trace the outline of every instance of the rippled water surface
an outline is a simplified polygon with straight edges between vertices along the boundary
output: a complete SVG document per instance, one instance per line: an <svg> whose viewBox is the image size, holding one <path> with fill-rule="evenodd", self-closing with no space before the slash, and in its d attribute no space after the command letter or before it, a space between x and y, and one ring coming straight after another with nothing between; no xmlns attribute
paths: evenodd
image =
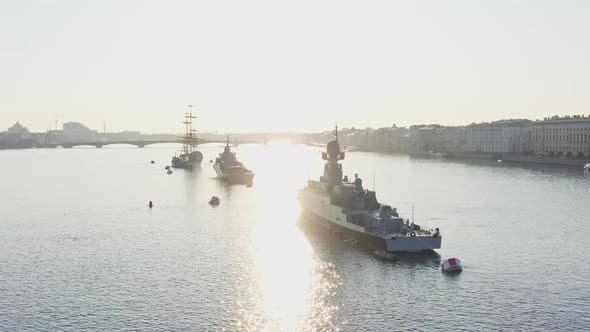
<svg viewBox="0 0 590 332"><path fill-rule="evenodd" d="M266 145L244 145L235 149L240 159L257 173L253 186L227 186L216 180L210 162L222 148L215 145L201 147L206 159L201 170L192 173L180 170L166 176L164 169L176 147L163 145L141 149L122 146L99 149L73 149L0 151L0 331L254 331L553 330L582 330L590 327L590 240L590 177L576 169L544 167L521 167L489 162L470 163L357 152L348 154L343 166L345 174L359 173L367 187L376 188L380 201L396 206L408 218L414 201L416 223L441 228L444 244L438 255L405 255L399 263L385 263L374 258L369 250L342 241L300 219L297 192L309 178L318 178L323 168L319 148L278 143ZM440 274L440 258L461 257L466 271L454 276ZM214 208L206 204L212 195L221 197L221 205ZM152 211L146 207L150 199L156 204Z"/></svg>

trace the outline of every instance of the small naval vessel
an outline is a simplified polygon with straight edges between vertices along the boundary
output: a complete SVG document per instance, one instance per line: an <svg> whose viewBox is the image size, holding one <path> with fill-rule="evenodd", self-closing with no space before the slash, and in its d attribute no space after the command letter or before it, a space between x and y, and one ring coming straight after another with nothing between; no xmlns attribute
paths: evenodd
<svg viewBox="0 0 590 332"><path fill-rule="evenodd" d="M251 183L255 175L252 171L246 168L242 163L237 160L235 152L232 152L229 143L229 136L223 152L224 153L220 153L213 166L218 178L231 183Z"/></svg>
<svg viewBox="0 0 590 332"><path fill-rule="evenodd" d="M302 207L303 217L333 232L337 232L356 239L360 242L371 247L382 250L388 253L432 251L441 247L442 238L438 229L434 230L423 229L409 220L405 220L400 216L395 208L378 202L375 191L366 190L362 188L362 181L358 177L353 184L348 181L347 177L343 178L342 165L338 162L345 159L345 153L340 150L336 126L335 139L327 144L327 151L322 153L322 157L326 162L323 175L319 181L310 180L305 188L299 192L299 200Z"/></svg>
<svg viewBox="0 0 590 332"><path fill-rule="evenodd" d="M197 133L193 126L192 120L196 118L192 112L193 105L188 105L189 109L189 112L185 113L185 121L182 123L185 124L185 135L181 137L183 146L182 144L181 154L173 157L171 163L172 167L177 168L192 169L200 167L203 159L203 156L201 152L197 150Z"/></svg>

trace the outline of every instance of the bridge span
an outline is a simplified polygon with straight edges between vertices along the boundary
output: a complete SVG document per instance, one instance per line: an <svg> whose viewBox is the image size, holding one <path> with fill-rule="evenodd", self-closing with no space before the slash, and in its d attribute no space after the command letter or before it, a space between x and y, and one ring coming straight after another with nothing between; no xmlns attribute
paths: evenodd
<svg viewBox="0 0 590 332"><path fill-rule="evenodd" d="M150 145L159 144L165 144L169 143L174 144L182 144L182 140L150 140L146 141L140 140L136 140L134 141L105 141L83 142L73 142L51 143L47 143L41 144L36 147L41 148L58 148L56 147L70 148L82 146L93 146L97 148L101 148L105 146L112 145L133 145L138 147L143 148ZM260 144L266 142L260 141L230 141L230 145L234 146L238 146L240 144ZM199 139L196 144L199 145L210 143L221 143L225 144L227 142L224 140L209 140Z"/></svg>

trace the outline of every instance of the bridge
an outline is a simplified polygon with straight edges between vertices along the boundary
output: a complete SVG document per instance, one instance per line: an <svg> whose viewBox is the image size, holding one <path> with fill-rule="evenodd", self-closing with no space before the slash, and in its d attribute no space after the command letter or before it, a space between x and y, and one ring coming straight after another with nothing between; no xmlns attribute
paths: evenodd
<svg viewBox="0 0 590 332"><path fill-rule="evenodd" d="M112 145L133 145L138 147L143 148L150 145L171 143L174 144L182 144L183 141L179 140L135 140L133 141L104 141L82 142L74 142L52 143L46 143L37 145L36 147L41 148L58 148L56 147L71 148L81 146L93 146L97 148L101 148L105 146ZM221 143L225 144L227 140L210 140L198 139L196 143L198 145L210 143ZM264 141L239 141L239 144L250 144L265 143ZM238 141L231 142L230 140L230 145L234 146L238 146Z"/></svg>

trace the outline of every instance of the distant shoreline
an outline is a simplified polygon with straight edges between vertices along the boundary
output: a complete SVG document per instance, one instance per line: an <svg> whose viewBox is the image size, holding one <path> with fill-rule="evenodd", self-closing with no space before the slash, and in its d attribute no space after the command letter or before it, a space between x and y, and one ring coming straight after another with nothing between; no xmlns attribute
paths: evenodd
<svg viewBox="0 0 590 332"><path fill-rule="evenodd" d="M519 154L512 153L506 154L494 152L451 152L445 153L430 151L390 149L383 147L356 147L355 151L364 152L370 152L396 154L403 154L415 157L424 158L440 158L466 160L480 159L481 160L500 160L507 163L520 163L546 165L577 167L582 167L590 162L590 158L566 157L554 157L541 155Z"/></svg>
<svg viewBox="0 0 590 332"><path fill-rule="evenodd" d="M517 154L513 153L505 154L493 152L451 152L443 153L431 151L396 149L378 146L370 147L354 147L354 150L348 152L364 152L394 154L403 154L420 158L440 158L466 160L480 159L481 160L500 160L507 163L518 163L575 167L582 167L590 162L589 158L547 156L543 155ZM55 144L51 145L43 144L34 144L31 142L20 142L22 143L6 144L0 145L0 150L52 149L56 148ZM326 143L299 141L294 141L293 144L300 144L317 147L323 147ZM71 148L71 146L66 146L63 148Z"/></svg>

